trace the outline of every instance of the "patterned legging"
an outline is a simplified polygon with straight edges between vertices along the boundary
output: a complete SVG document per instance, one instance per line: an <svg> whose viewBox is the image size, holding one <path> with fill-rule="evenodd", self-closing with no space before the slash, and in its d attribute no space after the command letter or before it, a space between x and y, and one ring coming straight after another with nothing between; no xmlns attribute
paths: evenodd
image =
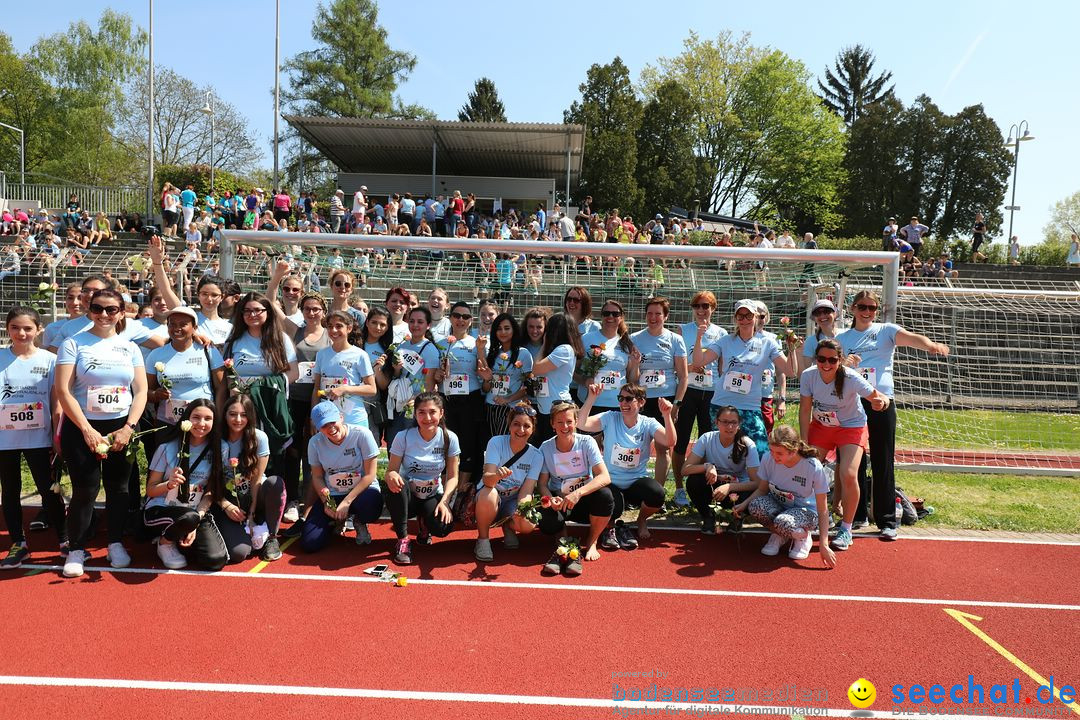
<svg viewBox="0 0 1080 720"><path fill-rule="evenodd" d="M816 511L799 507L787 507L778 500L771 494L766 494L753 499L747 508L750 515L756 520L776 534L786 539L801 539L817 525L818 519Z"/></svg>

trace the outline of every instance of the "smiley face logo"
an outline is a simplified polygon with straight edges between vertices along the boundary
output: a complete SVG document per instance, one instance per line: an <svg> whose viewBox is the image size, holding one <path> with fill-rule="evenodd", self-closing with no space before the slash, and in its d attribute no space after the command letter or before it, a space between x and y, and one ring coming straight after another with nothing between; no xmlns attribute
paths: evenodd
<svg viewBox="0 0 1080 720"><path fill-rule="evenodd" d="M865 709L871 706L874 702L876 698L876 688L872 683L864 678L858 678L848 689L848 699L854 707L861 709Z"/></svg>

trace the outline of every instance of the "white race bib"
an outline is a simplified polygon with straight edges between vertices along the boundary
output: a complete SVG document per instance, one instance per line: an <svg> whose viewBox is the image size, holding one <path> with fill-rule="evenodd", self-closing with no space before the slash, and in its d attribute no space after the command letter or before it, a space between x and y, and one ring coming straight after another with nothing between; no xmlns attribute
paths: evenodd
<svg viewBox="0 0 1080 720"><path fill-rule="evenodd" d="M311 361L312 362L298 362L299 373L295 384L313 384L313 379L315 362Z"/></svg>
<svg viewBox="0 0 1080 720"><path fill-rule="evenodd" d="M550 393L549 387L548 380L546 376L541 376L537 378L539 381L539 389L537 390L536 397L548 397Z"/></svg>
<svg viewBox="0 0 1080 720"><path fill-rule="evenodd" d="M770 369L765 369L762 374L762 384L767 386L773 383L774 379L774 370Z"/></svg>
<svg viewBox="0 0 1080 720"><path fill-rule="evenodd" d="M469 392L469 380L467 374L450 374L445 379L443 385L445 395L467 395Z"/></svg>
<svg viewBox="0 0 1080 720"><path fill-rule="evenodd" d="M582 477L565 481L560 488L560 495L564 498L574 491L584 486L589 481L590 477Z"/></svg>
<svg viewBox="0 0 1080 720"><path fill-rule="evenodd" d="M491 382L491 393L497 397L504 397L510 395L510 378L509 374L493 374Z"/></svg>
<svg viewBox="0 0 1080 720"><path fill-rule="evenodd" d="M89 386L87 392L87 408L91 413L110 414L116 414L124 412L130 408L132 401L130 390L128 386Z"/></svg>
<svg viewBox="0 0 1080 720"><path fill-rule="evenodd" d="M770 483L770 491L776 500L782 503L793 503L795 498L793 493L780 490Z"/></svg>
<svg viewBox="0 0 1080 720"><path fill-rule="evenodd" d="M425 480L419 479L411 478L407 480L414 496L424 498L433 496L438 486L438 478Z"/></svg>
<svg viewBox="0 0 1080 720"><path fill-rule="evenodd" d="M818 423L826 427L839 427L840 425L836 412L832 411L815 411L813 419Z"/></svg>
<svg viewBox="0 0 1080 720"><path fill-rule="evenodd" d="M853 369L860 374L872 387L877 388L877 376L876 369L872 367L858 367Z"/></svg>
<svg viewBox="0 0 1080 720"><path fill-rule="evenodd" d="M702 372L694 372L690 373L688 381L690 386L700 389L712 389L714 384L713 373L711 369L707 369Z"/></svg>
<svg viewBox="0 0 1080 720"><path fill-rule="evenodd" d="M749 395L751 391L753 378L750 374L733 371L728 371L724 376L723 389L729 392L745 395Z"/></svg>
<svg viewBox="0 0 1080 720"><path fill-rule="evenodd" d="M193 508L197 507L206 489L202 486L193 484L188 487L190 488L187 502L181 503L179 499L179 486L168 492L167 500L177 504Z"/></svg>
<svg viewBox="0 0 1080 720"><path fill-rule="evenodd" d="M666 383L666 376L664 370L654 369L641 372L641 384L646 388L658 388L663 387Z"/></svg>
<svg viewBox="0 0 1080 720"><path fill-rule="evenodd" d="M251 483L247 476L234 476L233 480L235 493L238 497L248 493L250 491Z"/></svg>
<svg viewBox="0 0 1080 720"><path fill-rule="evenodd" d="M641 447L627 448L615 443L612 449L612 464L616 467L629 470L636 470L639 466L641 455Z"/></svg>
<svg viewBox="0 0 1080 720"><path fill-rule="evenodd" d="M173 423L178 422L183 414L188 404L188 401L175 398L170 398L166 400L165 411L166 418Z"/></svg>
<svg viewBox="0 0 1080 720"><path fill-rule="evenodd" d="M401 350L399 353L403 367L409 374L414 375L418 374L424 367L424 362L422 357L414 351L408 350Z"/></svg>
<svg viewBox="0 0 1080 720"><path fill-rule="evenodd" d="M6 404L0 405L0 430L10 431L42 429L46 427L44 405L40 402L23 404Z"/></svg>
<svg viewBox="0 0 1080 720"><path fill-rule="evenodd" d="M617 390L622 385L622 375L617 371L612 370L608 371L601 371L596 377L596 381L601 387L601 391Z"/></svg>
<svg viewBox="0 0 1080 720"><path fill-rule="evenodd" d="M330 475L327 479L326 484L332 495L341 495L349 493L360 478L360 473L354 472L338 472Z"/></svg>
<svg viewBox="0 0 1080 720"><path fill-rule="evenodd" d="M579 477L588 473L589 469L586 467L584 455L579 451L574 450L567 452L554 452L554 467L555 473L561 477Z"/></svg>

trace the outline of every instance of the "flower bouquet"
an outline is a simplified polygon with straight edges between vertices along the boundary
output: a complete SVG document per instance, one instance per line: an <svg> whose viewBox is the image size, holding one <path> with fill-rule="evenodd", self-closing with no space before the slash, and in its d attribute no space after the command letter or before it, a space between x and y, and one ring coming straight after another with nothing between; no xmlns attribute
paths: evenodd
<svg viewBox="0 0 1080 720"><path fill-rule="evenodd" d="M580 374L584 377L591 378L595 378L599 372L608 362L608 358L603 352L604 348L600 345L591 345L585 355L581 363Z"/></svg>

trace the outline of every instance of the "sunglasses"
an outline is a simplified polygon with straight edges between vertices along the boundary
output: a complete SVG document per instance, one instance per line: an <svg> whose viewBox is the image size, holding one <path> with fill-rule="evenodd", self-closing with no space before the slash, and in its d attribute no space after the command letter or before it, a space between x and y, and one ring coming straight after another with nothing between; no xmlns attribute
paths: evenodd
<svg viewBox="0 0 1080 720"><path fill-rule="evenodd" d="M352 284L347 282L339 281L334 281L334 287L343 288L351 288Z"/></svg>
<svg viewBox="0 0 1080 720"><path fill-rule="evenodd" d="M879 309L879 305L868 305L860 303L854 306L856 310L864 312L875 312Z"/></svg>
<svg viewBox="0 0 1080 720"><path fill-rule="evenodd" d="M697 303L690 306L694 309L703 310L710 309L714 306L708 303Z"/></svg>
<svg viewBox="0 0 1080 720"><path fill-rule="evenodd" d="M266 308L245 308L242 312L246 315L252 315L250 316L260 315L266 313Z"/></svg>
<svg viewBox="0 0 1080 720"><path fill-rule="evenodd" d="M616 310L602 310L601 313L602 317L619 317L622 315L622 311Z"/></svg>
<svg viewBox="0 0 1080 720"><path fill-rule="evenodd" d="M839 363L839 358L834 356L830 357L822 356L818 355L814 357L818 363L830 365L835 365Z"/></svg>
<svg viewBox="0 0 1080 720"><path fill-rule="evenodd" d="M740 424L740 420L718 420L718 424L726 426L737 426Z"/></svg>
<svg viewBox="0 0 1080 720"><path fill-rule="evenodd" d="M569 297L565 298L565 302L568 303L580 303L582 298L574 296L576 297Z"/></svg>
<svg viewBox="0 0 1080 720"><path fill-rule="evenodd" d="M836 311L826 308L820 308L817 310L813 311L812 315L817 316L827 314L832 314Z"/></svg>
<svg viewBox="0 0 1080 720"><path fill-rule="evenodd" d="M511 408L510 415L523 414L535 418L537 414L537 410L530 405L525 403L522 403Z"/></svg>
<svg viewBox="0 0 1080 720"><path fill-rule="evenodd" d="M738 319L745 319L754 317L754 313L746 312L739 312L734 315Z"/></svg>
<svg viewBox="0 0 1080 720"><path fill-rule="evenodd" d="M632 396L622 395L618 395L617 398L618 402L622 403L627 402L634 402L637 398Z"/></svg>
<svg viewBox="0 0 1080 720"><path fill-rule="evenodd" d="M120 312L121 308L118 306L104 306L94 303L89 306L90 312L94 314L105 314L109 316L114 316Z"/></svg>
<svg viewBox="0 0 1080 720"><path fill-rule="evenodd" d="M450 316L455 319L466 320L470 320L473 316L470 314L465 313L453 312Z"/></svg>

